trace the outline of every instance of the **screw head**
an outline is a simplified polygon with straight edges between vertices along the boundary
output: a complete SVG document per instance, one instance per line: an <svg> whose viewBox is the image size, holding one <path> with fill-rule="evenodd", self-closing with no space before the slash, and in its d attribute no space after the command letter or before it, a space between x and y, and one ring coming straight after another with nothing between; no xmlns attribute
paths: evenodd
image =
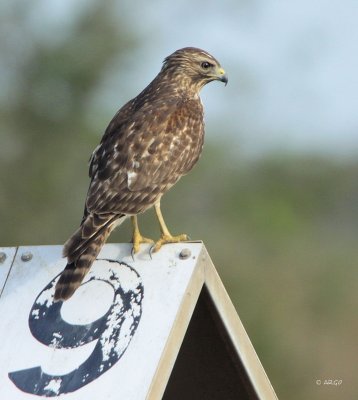
<svg viewBox="0 0 358 400"><path fill-rule="evenodd" d="M33 254L30 252L24 252L21 256L21 260L25 262L26 262L30 261L33 257Z"/></svg>
<svg viewBox="0 0 358 400"><path fill-rule="evenodd" d="M7 257L6 253L4 252L0 252L0 264L4 263Z"/></svg>
<svg viewBox="0 0 358 400"><path fill-rule="evenodd" d="M182 260L188 259L191 255L191 253L190 249L186 248L184 248L184 250L183 248L179 254L179 258Z"/></svg>

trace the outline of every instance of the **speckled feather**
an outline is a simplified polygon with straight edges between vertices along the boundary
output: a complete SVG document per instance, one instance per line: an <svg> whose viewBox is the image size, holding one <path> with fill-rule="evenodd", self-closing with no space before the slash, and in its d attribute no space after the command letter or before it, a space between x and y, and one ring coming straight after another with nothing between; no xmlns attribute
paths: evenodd
<svg viewBox="0 0 358 400"><path fill-rule="evenodd" d="M153 206L169 188L173 186L181 177L192 169L201 154L204 137L203 109L199 96L200 89L207 83L215 79L203 73L198 66L199 60L208 60L217 66L221 65L211 55L199 49L187 48L177 51L165 59L162 69L155 79L136 97L123 106L116 114L108 125L100 144L91 155L89 173L91 180L86 200L84 216L80 227L64 245L64 254L68 259L68 264L56 285L55 300L63 300L69 298L80 284L115 225L123 221L126 216L139 214Z"/></svg>
<svg viewBox="0 0 358 400"><path fill-rule="evenodd" d="M90 186L86 203L87 211L95 213L111 212L115 213L134 214L141 213L154 204L166 190L176 182L181 176L190 171L200 155L203 143L204 134L202 105L199 100L175 98L160 99L148 97L148 105L134 113L135 121L130 120L122 124L120 130L109 131L107 136L92 158L91 169L92 180Z"/></svg>

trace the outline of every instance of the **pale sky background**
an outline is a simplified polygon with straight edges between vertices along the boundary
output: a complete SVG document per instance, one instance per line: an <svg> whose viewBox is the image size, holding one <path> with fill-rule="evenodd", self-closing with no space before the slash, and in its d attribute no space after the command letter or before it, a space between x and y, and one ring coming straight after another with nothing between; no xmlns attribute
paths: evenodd
<svg viewBox="0 0 358 400"><path fill-rule="evenodd" d="M347 157L356 157L358 153L358 2L354 0L253 0L210 2L202 0L185 0L173 2L162 0L128 0L115 2L117 11L138 34L141 46L126 60L127 70L118 71L115 65L91 104L97 107L117 108L144 88L160 69L163 58L178 48L189 46L200 47L210 52L221 61L229 76L228 87L214 83L203 89L202 98L205 105L208 134L212 139L225 140L235 138L242 152L253 155L268 151L286 150L325 153ZM33 14L29 18L33 19L40 38L54 40L70 31L71 21L81 9L98 0L40 0L35 3Z"/></svg>

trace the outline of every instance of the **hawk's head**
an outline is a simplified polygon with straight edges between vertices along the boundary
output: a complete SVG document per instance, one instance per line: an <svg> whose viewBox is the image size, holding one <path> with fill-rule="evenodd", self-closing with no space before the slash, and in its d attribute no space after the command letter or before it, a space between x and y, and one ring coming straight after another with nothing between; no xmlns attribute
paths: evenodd
<svg viewBox="0 0 358 400"><path fill-rule="evenodd" d="M217 80L226 83L227 85L228 79L227 75L218 61L211 55L205 51L194 47L187 47L178 50L169 56L165 58L162 69L163 72L168 72L174 74L178 79L189 80L199 90L206 84L212 81Z"/></svg>

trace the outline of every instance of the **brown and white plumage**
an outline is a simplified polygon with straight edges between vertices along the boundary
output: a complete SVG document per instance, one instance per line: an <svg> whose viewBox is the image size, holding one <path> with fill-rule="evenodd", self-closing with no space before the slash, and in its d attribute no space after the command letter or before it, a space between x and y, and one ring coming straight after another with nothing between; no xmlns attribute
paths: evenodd
<svg viewBox="0 0 358 400"><path fill-rule="evenodd" d="M139 234L136 216L154 205L160 223L162 236L153 249L158 250L162 244L185 239L186 235L171 236L165 224L160 211L160 200L163 194L177 182L179 178L190 171L197 161L202 149L204 137L203 109L198 93L204 85L214 80L219 80L227 83L227 76L217 60L205 51L191 47L178 50L165 59L161 71L151 83L136 97L124 105L115 115L106 130L100 144L93 153L90 160L89 174L91 179L86 201L84 214L80 227L65 244L63 254L68 258L68 263L56 286L55 300L64 300L69 298L81 283L112 230L127 217L131 215L134 228L133 237L133 251L138 251L140 243L148 241Z"/></svg>

